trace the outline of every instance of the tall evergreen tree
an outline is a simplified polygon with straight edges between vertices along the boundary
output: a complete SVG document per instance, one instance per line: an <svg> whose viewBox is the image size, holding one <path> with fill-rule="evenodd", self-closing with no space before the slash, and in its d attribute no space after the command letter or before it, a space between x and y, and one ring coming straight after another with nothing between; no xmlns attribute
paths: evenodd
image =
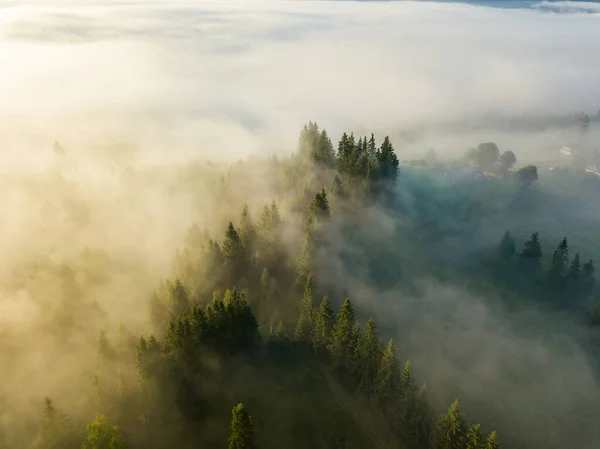
<svg viewBox="0 0 600 449"><path fill-rule="evenodd" d="M407 361L405 364L400 376L400 380L398 386L398 416L397 416L400 433L405 441L411 446L415 446L419 436L419 426L416 400L417 400L411 362Z"/></svg>
<svg viewBox="0 0 600 449"><path fill-rule="evenodd" d="M375 161L377 153L377 148L375 138L373 133L372 132L370 139L368 140L367 147L367 152L369 159L371 162Z"/></svg>
<svg viewBox="0 0 600 449"><path fill-rule="evenodd" d="M223 259L229 278L229 282L233 283L238 282L244 271L245 267L245 253L242 240L241 240L237 231L231 222L230 222L227 229L224 241L221 248Z"/></svg>
<svg viewBox="0 0 600 449"><path fill-rule="evenodd" d="M240 403L232 409L231 430L229 440L229 449L256 449L254 428L250 414L246 410L243 404Z"/></svg>
<svg viewBox="0 0 600 449"><path fill-rule="evenodd" d="M333 330L330 346L330 351L335 361L338 361L345 358L350 361L351 355L350 351L351 347L352 331L355 321L355 314L350 300L347 298L344 302L340 310L337 315Z"/></svg>
<svg viewBox="0 0 600 449"><path fill-rule="evenodd" d="M328 136L326 131L322 130L319 136L317 143L316 148L313 154L313 160L318 163L326 167L333 168L335 161L335 156L332 143Z"/></svg>
<svg viewBox="0 0 600 449"><path fill-rule="evenodd" d="M417 433L417 438L415 448L420 449L429 449L429 444L432 432L432 417L429 402L427 385L423 384L419 390L416 401L415 418Z"/></svg>
<svg viewBox="0 0 600 449"><path fill-rule="evenodd" d="M536 232L531 235L530 239L525 242L524 247L519 256L520 260L523 264L529 268L536 270L540 269L541 263L542 252L541 245L539 239L538 233Z"/></svg>
<svg viewBox="0 0 600 449"><path fill-rule="evenodd" d="M500 255L503 260L507 260L511 259L514 255L516 251L515 241L510 234L509 231L506 231L503 236L500 245Z"/></svg>
<svg viewBox="0 0 600 449"><path fill-rule="evenodd" d="M330 217L330 212L329 205L326 193L324 189L322 191L317 193L314 198L312 202L309 210L311 217L318 221L321 221Z"/></svg>
<svg viewBox="0 0 600 449"><path fill-rule="evenodd" d="M374 391L375 381L381 360L382 352L378 335L376 325L373 319L369 319L366 323L359 337L358 344L358 353L356 356L355 373L359 386L370 395Z"/></svg>
<svg viewBox="0 0 600 449"><path fill-rule="evenodd" d="M485 449L499 449L499 445L497 439L497 435L496 431L492 431L488 436L485 445Z"/></svg>
<svg viewBox="0 0 600 449"><path fill-rule="evenodd" d="M464 449L467 431L467 423L463 416L458 400L452 403L447 412L441 415L432 436L431 449Z"/></svg>
<svg viewBox="0 0 600 449"><path fill-rule="evenodd" d="M466 449L484 449L483 442L480 430L480 424L472 424L469 429L466 436Z"/></svg>
<svg viewBox="0 0 600 449"><path fill-rule="evenodd" d="M395 183L398 175L399 167L399 161L395 153L394 149L388 136L386 136L383 142L377 157L378 179Z"/></svg>
<svg viewBox="0 0 600 449"><path fill-rule="evenodd" d="M334 317L333 309L327 296L325 296L321 302L316 319L313 336L313 346L316 352L322 355L326 353L327 347L330 341L330 337L333 329Z"/></svg>
<svg viewBox="0 0 600 449"><path fill-rule="evenodd" d="M567 273L568 259L568 244L566 236L559 244L553 254L550 267L548 272L549 280L554 284L561 285Z"/></svg>
<svg viewBox="0 0 600 449"><path fill-rule="evenodd" d="M314 308L313 304L314 286L312 276L309 275L306 282L303 297L300 306L300 315L296 327L294 336L297 341L306 342L310 342L314 329Z"/></svg>
<svg viewBox="0 0 600 449"><path fill-rule="evenodd" d="M394 342L390 339L382 356L379 365L374 387L374 395L375 401L379 408L385 412L389 410L392 405L396 402L398 395L397 385L399 384L400 374L398 367L398 362L395 351Z"/></svg>

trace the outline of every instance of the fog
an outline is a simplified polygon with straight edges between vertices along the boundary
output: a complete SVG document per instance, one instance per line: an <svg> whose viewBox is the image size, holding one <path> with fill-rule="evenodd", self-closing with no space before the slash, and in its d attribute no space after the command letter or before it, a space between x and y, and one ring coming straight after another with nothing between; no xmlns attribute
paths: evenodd
<svg viewBox="0 0 600 449"><path fill-rule="evenodd" d="M42 152L55 139L78 152L91 145L118 140L132 142L143 148L143 159L164 162L200 156L236 158L249 153L288 153L295 143L298 124L312 119L327 126L333 136L344 130L384 132L397 135L427 125L431 130L415 142L407 143L405 151L447 147L449 151L461 151L484 134L501 146L553 148L564 131L530 133L524 141L510 136L510 129L493 130L493 118L545 117L583 112L594 115L600 106L600 92L596 80L600 63L594 56L599 40L596 14L543 12L537 9L499 9L460 4L423 2L253 2L75 2L24 2L3 8L0 35L2 40L0 84L3 152L10 161L22 163L24 150ZM456 122L464 128L454 132L441 125ZM470 129L487 120L487 130L478 133Z"/></svg>
<svg viewBox="0 0 600 449"><path fill-rule="evenodd" d="M0 1L0 209L2 259L0 263L0 393L17 411L36 412L45 394L68 397L74 386L88 386L79 371L93 369L99 328L106 328L114 338L122 322L134 333L148 329L147 296L161 277L172 273L173 255L192 221L220 236L229 220L237 219L245 201L254 213L279 195L255 166L224 195L219 182L229 163L252 156L284 158L296 150L300 127L310 119L319 122L336 142L342 132L389 134L401 159L421 156L433 146L441 158L455 157L484 140L514 151L520 163L553 157L560 146L576 143L592 150L598 143L596 129L582 143L574 116L583 112L594 118L600 105L600 9L593 4L535 2L531 8L507 9L444 2L206 1L46 1ZM504 428L514 428L517 435L532 424L538 442L562 442L577 434L584 446L596 438L590 422L579 420L573 426L556 430L569 411L596 418L598 410L588 404L599 392L589 364L574 342L580 328L557 321L558 343L523 330L544 320L534 311L517 323L492 301L425 278L420 296L393 288L378 292L358 266L352 276L338 260L331 278L356 292L361 315L373 314L401 342L400 346L445 402L464 395ZM371 210L381 239L394 237L396 218ZM419 316L421 327L409 335L398 334L394 326L411 321ZM197 162L204 176L191 181L185 168ZM449 328L439 329L438 310L448 308ZM65 314L78 324L58 333ZM544 382L513 381L527 376L544 377ZM86 291L64 293L76 283ZM57 140L67 156L52 148ZM511 413L518 413L520 423L511 421Z"/></svg>

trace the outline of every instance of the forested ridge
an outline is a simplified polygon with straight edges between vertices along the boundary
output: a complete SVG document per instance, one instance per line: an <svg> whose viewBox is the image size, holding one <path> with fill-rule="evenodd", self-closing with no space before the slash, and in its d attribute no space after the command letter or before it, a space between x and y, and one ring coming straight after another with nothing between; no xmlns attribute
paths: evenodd
<svg viewBox="0 0 600 449"><path fill-rule="evenodd" d="M272 188L273 198L261 206L230 211L220 235L191 222L182 245L175 249L173 276L158 279L147 301L150 321L142 336L127 329L126 321L118 336L99 329L96 360L82 372L88 386L84 395L64 406L60 397L39 398L39 423L18 434L5 427L3 434L5 447L112 449L182 447L307 448L494 449L506 438L513 447L541 447L542 438L529 441L521 434L514 436L506 422L497 423L476 407L461 407L461 397L445 403L430 393L427 383L413 370L412 351L392 337L401 335L388 320L381 326L362 300L357 303L356 279L367 279L370 292L399 288L417 297L421 292L418 281L426 275L479 292L492 288L508 308L515 307L514 298L588 327L582 346L591 359L596 356L596 328L600 323L600 308L596 307L593 255L570 254L569 235L558 240L555 249L546 249L538 231L519 241L513 234L523 230L504 227L491 246L453 253L447 249L479 237L478 225L488 213L472 198L442 198L435 185L407 184L421 166L443 178L450 171L430 151L423 160L401 163L390 139L344 133L335 148L327 132L310 121L300 132L298 149L290 158L258 161ZM453 168L475 167L492 182L511 188L511 207L518 211L535 201L532 187L538 180L537 168L531 165L512 171L517 159L512 151L501 153L494 143L484 143L468 152ZM406 247L375 239L379 228L410 220ZM251 169L241 162L220 179L220 201L224 206L229 195L240 195L239 188L227 187L231 179ZM452 191L472 190L474 179L457 178ZM247 201L254 204L250 187Z"/></svg>

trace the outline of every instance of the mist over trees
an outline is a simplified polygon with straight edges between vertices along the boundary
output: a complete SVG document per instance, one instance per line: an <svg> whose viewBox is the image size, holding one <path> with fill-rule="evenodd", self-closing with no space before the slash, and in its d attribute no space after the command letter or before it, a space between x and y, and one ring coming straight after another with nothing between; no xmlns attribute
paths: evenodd
<svg viewBox="0 0 600 449"><path fill-rule="evenodd" d="M596 371L600 309L594 273L595 249L581 244L577 234L558 237L546 228L531 230L524 213L549 203L541 196L545 188L534 165L517 168L518 155L491 142L481 143L457 160L447 161L430 151L417 163L401 163L391 138L343 132L337 143L313 121L302 127L296 152L288 158L243 161L213 179L211 230L190 219L178 246L168 250L174 255L168 277L155 276L151 285L134 287L144 292L148 319L141 327L95 328L92 354L77 374L83 380L75 393L40 398L34 413L14 416L23 426L3 426L1 442L7 447L106 449L188 447L271 448L318 448L489 449L507 446L538 448L579 437L587 444L594 432L581 417L559 434L526 429L546 420L514 422L511 411L492 403L490 391L482 404L461 385L444 384L422 360L429 347L414 347L410 336L422 326L425 318L439 314L435 327L450 326L443 309L427 312L425 278L461 288L465 295L487 294L512 317L533 306L551 322L558 315L583 332L573 337ZM79 299L110 263L87 249L75 273L66 266L60 272L60 290L66 301L59 326L48 328L49 337L87 327L78 317L98 314L94 304ZM176 178L196 202L208 194L199 187L201 167L189 167ZM395 319L395 305L383 299L390 291L397 304L412 298L424 302L419 311L404 309L404 320ZM252 194L255 177L266 183L272 197L256 200ZM475 358L461 364L466 377L478 368ZM597 416L598 408L587 404L580 412ZM56 156L68 158L68 151L55 144ZM517 376L498 367L498 377ZM585 177L593 189L599 189L593 178ZM510 378L515 391L522 384Z"/></svg>

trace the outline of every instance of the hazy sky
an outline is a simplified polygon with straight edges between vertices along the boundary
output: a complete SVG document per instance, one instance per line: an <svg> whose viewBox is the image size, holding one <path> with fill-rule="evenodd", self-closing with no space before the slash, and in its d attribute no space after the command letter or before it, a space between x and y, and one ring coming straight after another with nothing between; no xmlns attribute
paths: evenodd
<svg viewBox="0 0 600 449"><path fill-rule="evenodd" d="M594 114L600 107L600 13L598 4L578 4L582 12L558 14L539 7L531 9L501 9L461 4L426 2L222 1L0 1L0 138L3 161L21 161L35 149L39 162L56 138L73 152L88 145L127 140L139 145L145 157L237 156L251 152L287 152L294 148L300 126L312 118L336 135L343 130L397 132L440 120L473 120L486 115L557 114L584 111Z"/></svg>

